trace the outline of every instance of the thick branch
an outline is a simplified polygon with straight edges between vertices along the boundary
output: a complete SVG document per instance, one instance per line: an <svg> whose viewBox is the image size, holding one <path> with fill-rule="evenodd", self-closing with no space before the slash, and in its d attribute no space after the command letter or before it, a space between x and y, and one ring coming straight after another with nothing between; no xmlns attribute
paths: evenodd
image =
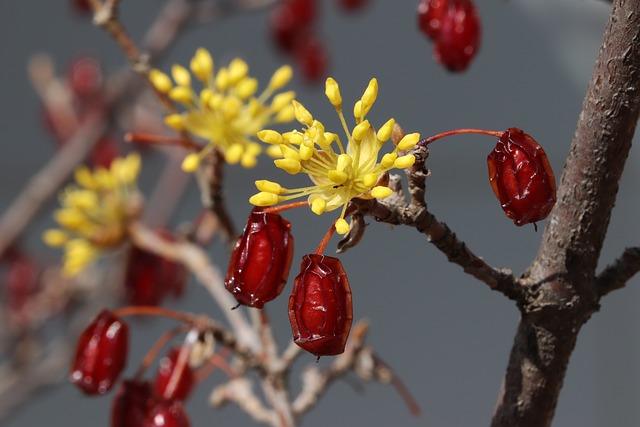
<svg viewBox="0 0 640 427"><path fill-rule="evenodd" d="M549 219L538 255L524 280L530 294L522 308L523 316L517 333L492 426L549 426L552 420L568 362L580 328L597 309L600 296L597 286L595 271L617 192L618 184L630 147L640 109L640 2L617 0L614 4L579 120L570 152L558 189L558 202Z"/></svg>

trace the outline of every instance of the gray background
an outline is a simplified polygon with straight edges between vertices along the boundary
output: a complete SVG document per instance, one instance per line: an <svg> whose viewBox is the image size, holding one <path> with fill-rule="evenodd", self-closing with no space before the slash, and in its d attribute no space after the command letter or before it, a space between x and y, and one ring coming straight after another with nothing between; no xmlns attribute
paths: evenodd
<svg viewBox="0 0 640 427"><path fill-rule="evenodd" d="M431 59L431 45L416 31L415 0L373 0L366 12L352 16L340 14L332 1L323 1L320 33L330 45L332 60L331 74L340 83L346 106L357 100L371 77L377 76L380 86L379 98L370 115L372 123L382 123L393 115L406 129L427 135L459 127L478 127L500 130L513 126L524 128L543 145L559 178L608 13L607 2L591 0L477 1L484 31L481 52L467 74L451 76ZM307 426L386 426L391 425L468 426L489 424L519 314L511 302L466 276L413 230L372 223L361 246L341 257L354 291L354 317L371 319L370 342L405 382L423 408L423 416L413 419L392 387L366 384L361 394L341 380L302 423ZM0 4L0 83L3 150L0 160L0 201L7 206L28 178L54 153L49 136L42 130L36 95L25 74L27 60L36 52L47 52L55 57L60 70L81 51L99 55L108 70L116 70L124 63L122 53L104 33L72 15L65 1L3 0ZM639 281L637 277L626 288L603 299L601 312L595 315L581 332L558 406L554 426L637 426L640 420ZM457 137L433 145L429 162L428 200L431 211L491 264L508 267L520 274L535 254L541 234L530 227L516 228L503 214L487 183L485 159L494 142L486 137ZM266 10L189 31L170 52L162 66L166 70L173 61L185 64L199 45L209 48L219 64L239 54L249 62L252 74L263 81L287 58L277 55L266 36ZM3 425L17 427L51 425L107 427L110 398L86 399L66 383L34 398ZM602 258L604 266L627 246L638 245L640 208L640 156L635 146L626 169ZM200 387L187 406L194 425L252 425L250 418L233 406L214 411L205 404L210 388L222 378L216 375ZM230 167L227 176L230 208L239 225L244 222L254 179L275 175L267 160L252 172ZM296 234L296 259L313 250L333 216L319 217L302 211L288 213ZM160 1L123 1L122 19L138 39L156 14ZM321 87L308 87L298 80L293 83L301 101L329 127L339 125ZM133 324L134 343L128 373L166 324L145 322ZM195 284L186 299L172 305L216 316L207 295ZM290 337L283 297L268 307L282 346ZM191 188L174 219L176 224L192 217L198 205L197 192ZM43 213L26 242L35 250L44 250L38 238L40 231L51 224ZM142 180L143 189L154 180L154 167L146 167ZM227 255L217 245L211 256L225 267ZM297 366L314 361L310 356Z"/></svg>

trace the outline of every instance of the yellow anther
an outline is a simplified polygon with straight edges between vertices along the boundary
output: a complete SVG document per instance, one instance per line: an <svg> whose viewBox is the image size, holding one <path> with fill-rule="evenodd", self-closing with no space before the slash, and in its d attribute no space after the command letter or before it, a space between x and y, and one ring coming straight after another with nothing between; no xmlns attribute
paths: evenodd
<svg viewBox="0 0 640 427"><path fill-rule="evenodd" d="M74 177L77 183L81 186L87 189L91 190L95 190L98 188L98 184L90 171L86 166L81 166L76 169L74 173Z"/></svg>
<svg viewBox="0 0 640 427"><path fill-rule="evenodd" d="M282 135L276 131L270 130L265 129L257 133L257 137L262 141L269 144L282 144L284 141Z"/></svg>
<svg viewBox="0 0 640 427"><path fill-rule="evenodd" d="M360 123L354 127L352 134L353 137L355 141L362 141L366 135L366 134L370 127L370 124L368 120L365 120Z"/></svg>
<svg viewBox="0 0 640 427"><path fill-rule="evenodd" d="M356 121L356 123L359 123L364 116L362 108L362 102L363 101L359 100L354 104L354 117Z"/></svg>
<svg viewBox="0 0 640 427"><path fill-rule="evenodd" d="M254 167L257 163L257 156L253 153L245 151L241 158L240 163L244 168L249 169Z"/></svg>
<svg viewBox="0 0 640 427"><path fill-rule="evenodd" d="M239 144L234 144L230 147L224 152L225 161L230 164L235 164L240 161L244 151L243 145Z"/></svg>
<svg viewBox="0 0 640 427"><path fill-rule="evenodd" d="M173 100L180 103L185 104L191 104L192 98L192 93L191 89L186 87L180 86L176 86L169 91L168 96Z"/></svg>
<svg viewBox="0 0 640 427"><path fill-rule="evenodd" d="M270 107L272 111L279 111L286 106L289 106L295 97L295 91L288 91L275 95L271 103Z"/></svg>
<svg viewBox="0 0 640 427"><path fill-rule="evenodd" d="M363 182L364 186L369 188L374 186L378 180L378 174L374 173L370 173L366 175L365 175L363 179Z"/></svg>
<svg viewBox="0 0 640 427"><path fill-rule="evenodd" d="M391 152L393 153L388 153L383 156L381 160L381 164L382 164L384 168L391 168L394 164L397 158L397 153L395 152Z"/></svg>
<svg viewBox="0 0 640 427"><path fill-rule="evenodd" d="M297 131L292 131L294 132L288 132L284 134L283 133L283 138L289 142L294 145L301 145L304 139L304 135L301 133Z"/></svg>
<svg viewBox="0 0 640 427"><path fill-rule="evenodd" d="M243 79L247 75L248 71L248 66L245 61L239 58L236 58L231 61L228 68L229 78L229 85L235 85Z"/></svg>
<svg viewBox="0 0 640 427"><path fill-rule="evenodd" d="M267 155L271 157L272 158L278 158L282 157L281 148L277 145L269 145L266 150Z"/></svg>
<svg viewBox="0 0 640 427"><path fill-rule="evenodd" d="M335 226L336 232L343 235L349 232L350 228L349 224L347 222L344 218L340 218L336 221Z"/></svg>
<svg viewBox="0 0 640 427"><path fill-rule="evenodd" d="M188 70L180 65L176 64L172 66L172 74L173 78L177 85L188 88L191 86L191 76Z"/></svg>
<svg viewBox="0 0 640 427"><path fill-rule="evenodd" d="M342 99L338 84L333 78L329 77L326 81L325 89L325 93L327 97L332 104L338 112L342 111Z"/></svg>
<svg viewBox="0 0 640 427"><path fill-rule="evenodd" d="M57 222L62 226L68 229L72 230L76 230L86 225L87 225L87 220L84 215L79 211L75 209L69 208L64 208L58 210L54 212L53 216L56 222Z"/></svg>
<svg viewBox="0 0 640 427"><path fill-rule="evenodd" d="M267 180L256 180L255 183L257 189L263 192L271 193L276 194L280 194L284 191L280 184Z"/></svg>
<svg viewBox="0 0 640 427"><path fill-rule="evenodd" d="M236 94L242 99L246 99L254 95L258 88L258 81L254 78L246 77L239 81L236 87Z"/></svg>
<svg viewBox="0 0 640 427"><path fill-rule="evenodd" d="M311 202L311 209L316 215L320 215L325 212L326 206L326 202L323 198L319 197L315 197Z"/></svg>
<svg viewBox="0 0 640 427"><path fill-rule="evenodd" d="M345 172L334 170L329 170L327 174L327 177L333 182L337 185L340 185L347 181L348 176Z"/></svg>
<svg viewBox="0 0 640 427"><path fill-rule="evenodd" d="M276 204L281 201L281 197L276 194L267 192L260 192L260 193L253 195L249 200L250 203L256 206L270 206Z"/></svg>
<svg viewBox="0 0 640 427"><path fill-rule="evenodd" d="M372 197L377 198L385 198L391 195L393 192L391 189L385 186L376 186L371 189L370 193Z"/></svg>
<svg viewBox="0 0 640 427"><path fill-rule="evenodd" d="M404 136L399 142L397 146L398 150L407 150L415 146L417 142L418 142L420 138L420 134L418 133L412 133Z"/></svg>
<svg viewBox="0 0 640 427"><path fill-rule="evenodd" d="M98 197L96 191L86 190L78 190L70 191L64 195L63 199L63 203L68 206L82 210L87 211L97 208L99 202Z"/></svg>
<svg viewBox="0 0 640 427"><path fill-rule="evenodd" d="M179 114L171 114L173 115L166 116L164 119L164 123L168 126L174 129L174 130L181 131L184 129L184 121L183 117Z"/></svg>
<svg viewBox="0 0 640 427"><path fill-rule="evenodd" d="M378 130L377 135L377 139L383 142L386 142L391 136L395 122L396 121L392 118L391 118Z"/></svg>
<svg viewBox="0 0 640 427"><path fill-rule="evenodd" d="M238 98L234 96L230 96L225 98L222 104L222 111L225 117L230 120L238 116L243 105L242 101Z"/></svg>
<svg viewBox="0 0 640 427"><path fill-rule="evenodd" d="M282 169L291 174L296 174L302 170L300 162L294 159L278 159L273 162L277 167Z"/></svg>
<svg viewBox="0 0 640 427"><path fill-rule="evenodd" d="M218 72L216 76L215 81L216 86L220 91L224 91L228 88L229 84L229 73L227 68L221 68Z"/></svg>
<svg viewBox="0 0 640 427"><path fill-rule="evenodd" d="M278 112L276 116L275 121L279 123L287 123L293 121L295 117L295 111L293 105L287 105Z"/></svg>
<svg viewBox="0 0 640 427"><path fill-rule="evenodd" d="M313 123L313 118L310 112L301 104L294 100L292 101L294 108L294 112L296 119L299 122L304 125L309 126Z"/></svg>
<svg viewBox="0 0 640 427"><path fill-rule="evenodd" d="M199 153L191 153L186 156L183 161L181 166L184 171L187 172L194 172L199 166L201 159Z"/></svg>
<svg viewBox="0 0 640 427"><path fill-rule="evenodd" d="M204 83L207 83L209 79L213 72L213 62L212 58L210 54L207 50L203 48L199 48L196 52L190 63L190 68L194 75Z"/></svg>
<svg viewBox="0 0 640 427"><path fill-rule="evenodd" d="M55 229L49 229L44 232L42 236L44 242L49 246L54 247L58 247L63 246L67 242L69 238L68 234L61 230Z"/></svg>
<svg viewBox="0 0 640 427"><path fill-rule="evenodd" d="M368 110L375 101L377 97L378 91L378 86L377 79L372 78L369 83L361 99L364 107Z"/></svg>
<svg viewBox="0 0 640 427"><path fill-rule="evenodd" d="M162 93L168 93L172 89L173 85L168 75L156 69L152 69L149 73L149 79L155 89Z"/></svg>
<svg viewBox="0 0 640 427"><path fill-rule="evenodd" d="M313 146L309 146L305 144L302 144L299 150L299 154L301 159L306 161L310 159L313 155L315 151L315 150Z"/></svg>
<svg viewBox="0 0 640 427"><path fill-rule="evenodd" d="M408 155L402 156L396 159L394 163L394 167L399 169L403 169L407 168L411 166L415 163L415 157L412 153Z"/></svg>
<svg viewBox="0 0 640 427"><path fill-rule="evenodd" d="M291 159L295 160L299 162L301 159L301 157L298 150L295 149L290 147L285 144L280 144L280 148L282 155L285 159Z"/></svg>
<svg viewBox="0 0 640 427"><path fill-rule="evenodd" d="M352 165L353 160L351 156L346 154L341 154L338 156L337 163L337 170L342 171L343 171L348 167Z"/></svg>
<svg viewBox="0 0 640 427"><path fill-rule="evenodd" d="M287 84L291 80L293 72L291 67L288 65L284 65L279 68L273 75L269 83L267 90L272 91L278 90Z"/></svg>

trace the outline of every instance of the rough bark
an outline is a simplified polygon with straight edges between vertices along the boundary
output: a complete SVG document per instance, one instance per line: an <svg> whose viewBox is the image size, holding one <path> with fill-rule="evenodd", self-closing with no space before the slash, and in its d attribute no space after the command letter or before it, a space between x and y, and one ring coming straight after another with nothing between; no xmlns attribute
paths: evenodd
<svg viewBox="0 0 640 427"><path fill-rule="evenodd" d="M602 293L596 279L596 268L618 189L618 185L631 144L640 110L640 1L615 0L606 30L558 190L558 201L549 219L538 254L522 280L525 291L519 303L522 315L491 426L547 426L551 424L569 360L581 327L598 308Z"/></svg>

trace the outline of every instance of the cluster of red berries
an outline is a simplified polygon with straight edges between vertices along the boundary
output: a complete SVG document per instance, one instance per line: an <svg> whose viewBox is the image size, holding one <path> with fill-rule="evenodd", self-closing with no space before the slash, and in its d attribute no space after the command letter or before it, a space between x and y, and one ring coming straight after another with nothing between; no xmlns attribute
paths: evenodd
<svg viewBox="0 0 640 427"><path fill-rule="evenodd" d="M294 279L294 287L289 299L288 310L294 341L303 349L319 357L341 354L344 350L352 321L352 306L350 286L340 260L336 258L316 253L303 256L300 274ZM254 207L242 235L237 241L233 251L225 283L226 289L232 293L240 304L258 308L262 308L266 302L273 300L281 293L287 280L293 256L293 237L290 230L290 223L282 218L278 213L268 213Z"/></svg>
<svg viewBox="0 0 640 427"><path fill-rule="evenodd" d="M183 403L191 392L194 384L194 374L191 367L186 363L178 363L181 348L173 348L160 360L157 374L154 382L137 379L123 381L113 403L111 422L112 427L189 427L190 422L183 408ZM109 391L117 381L125 367L128 355L129 328L125 322L111 312L104 309L87 327L79 338L71 370L70 381L88 395L102 395Z"/></svg>
<svg viewBox="0 0 640 427"><path fill-rule="evenodd" d="M272 38L279 50L291 56L299 66L302 76L311 82L319 82L327 75L329 56L327 48L317 34L316 26L318 21L318 14L319 5L317 0L285 0L272 11L269 20L269 27ZM336 0L343 11L355 11L365 6L369 0Z"/></svg>
<svg viewBox="0 0 640 427"><path fill-rule="evenodd" d="M435 43L434 48L434 58L451 72L461 72L467 69L470 63L477 53L480 43L481 31L480 20L474 3L470 0L420 0L417 10L418 20L418 26L425 36Z"/></svg>

